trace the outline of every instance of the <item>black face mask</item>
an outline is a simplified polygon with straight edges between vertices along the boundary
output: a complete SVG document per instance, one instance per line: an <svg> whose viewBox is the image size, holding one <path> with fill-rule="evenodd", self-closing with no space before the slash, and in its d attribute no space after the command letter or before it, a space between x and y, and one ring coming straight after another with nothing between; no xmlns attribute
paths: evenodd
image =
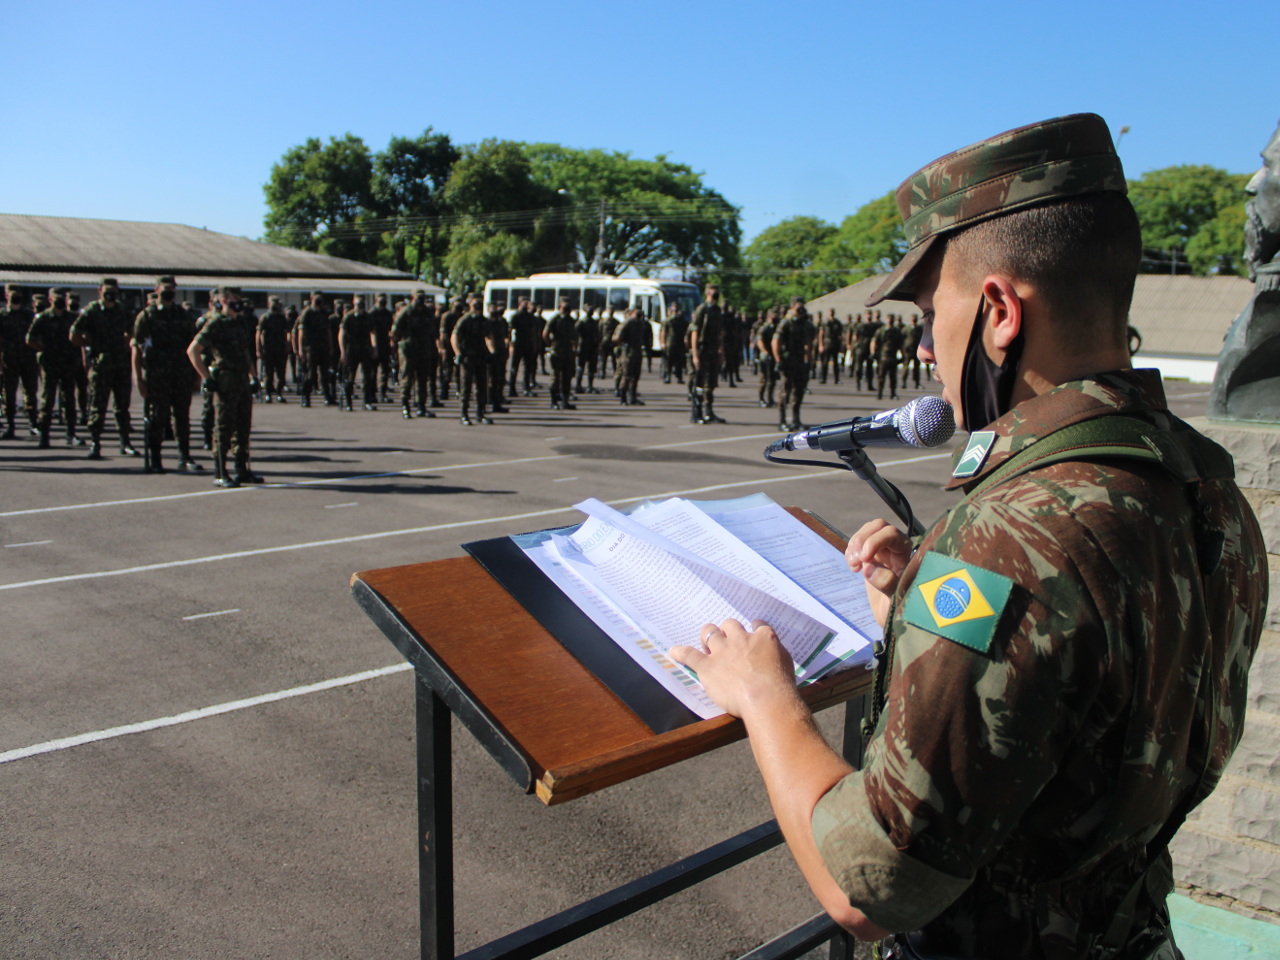
<svg viewBox="0 0 1280 960"><path fill-rule="evenodd" d="M159 299L161 302L168 303L173 301L175 292L170 290L161 290L159 293Z"/></svg>
<svg viewBox="0 0 1280 960"><path fill-rule="evenodd" d="M1009 346L1003 363L998 365L991 360L982 344L984 323L983 310L986 300L981 296L963 363L960 387L962 415L965 429L972 433L992 423L1010 408L1011 398L1024 343L1023 335L1021 331Z"/></svg>

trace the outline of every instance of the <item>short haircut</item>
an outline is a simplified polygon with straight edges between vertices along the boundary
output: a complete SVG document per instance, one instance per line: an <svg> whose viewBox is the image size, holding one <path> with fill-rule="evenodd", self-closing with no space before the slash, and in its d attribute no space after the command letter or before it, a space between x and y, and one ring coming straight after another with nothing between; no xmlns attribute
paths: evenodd
<svg viewBox="0 0 1280 960"><path fill-rule="evenodd" d="M1109 337L1123 341L1142 249L1141 232L1137 217L1128 197L1115 191L1078 196L1016 211L977 224L947 238L945 251L959 261L957 265L967 278L975 280L994 272L1034 285L1056 316L1072 318L1072 328L1081 337Z"/></svg>

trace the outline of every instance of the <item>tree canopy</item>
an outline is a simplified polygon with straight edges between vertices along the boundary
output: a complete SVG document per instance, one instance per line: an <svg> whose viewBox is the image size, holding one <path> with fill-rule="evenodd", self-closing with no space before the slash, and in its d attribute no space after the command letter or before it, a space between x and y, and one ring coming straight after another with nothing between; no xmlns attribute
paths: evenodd
<svg viewBox="0 0 1280 960"><path fill-rule="evenodd" d="M1187 272L1243 275L1246 271L1243 261L1244 188L1249 179L1249 174L1234 174L1208 165L1181 165L1149 171L1138 179L1129 181L1129 195L1141 224L1144 250L1142 272L1153 273Z"/></svg>
<svg viewBox="0 0 1280 960"><path fill-rule="evenodd" d="M700 174L661 155L649 161L618 152L493 139L457 148L446 135L427 128L418 138L393 137L386 149L375 154L352 133L325 143L315 138L289 150L273 168L264 189L268 206L266 240L407 270L429 280L474 287L490 277L551 270L653 273L665 267L691 271L738 263L740 236L737 209L704 183Z"/></svg>

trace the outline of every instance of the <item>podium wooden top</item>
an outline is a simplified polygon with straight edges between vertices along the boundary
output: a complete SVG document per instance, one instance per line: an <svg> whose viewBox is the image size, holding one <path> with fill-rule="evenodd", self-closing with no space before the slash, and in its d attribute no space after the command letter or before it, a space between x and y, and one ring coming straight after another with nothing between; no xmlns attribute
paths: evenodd
<svg viewBox="0 0 1280 960"><path fill-rule="evenodd" d="M697 722L663 734L656 734L574 657L470 556L359 572L350 581L357 602L414 667L419 681L429 685L525 791L534 791L545 804L553 804L587 794L740 739L746 734L742 722L727 716ZM833 705L868 691L873 675L858 669L814 684L803 694L814 710ZM846 542L836 531L803 510L789 506L791 513L842 550Z"/></svg>

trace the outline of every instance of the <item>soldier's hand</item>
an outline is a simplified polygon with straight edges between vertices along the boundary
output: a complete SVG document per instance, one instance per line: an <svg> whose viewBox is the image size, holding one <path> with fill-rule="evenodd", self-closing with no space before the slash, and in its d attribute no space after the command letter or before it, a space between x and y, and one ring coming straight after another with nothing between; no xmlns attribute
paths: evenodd
<svg viewBox="0 0 1280 960"><path fill-rule="evenodd" d="M890 602L912 553L911 541L905 534L882 519L876 519L865 524L851 537L845 553L847 563L854 573L861 573L864 578L872 611L879 623L884 626L888 613Z"/></svg>
<svg viewBox="0 0 1280 960"><path fill-rule="evenodd" d="M210 396L216 393L216 382L215 378L211 376L207 376L202 380L201 387L201 392L203 396Z"/></svg>
<svg viewBox="0 0 1280 960"><path fill-rule="evenodd" d="M261 381L255 376L251 376L249 379L249 383L251 395L257 396L261 389Z"/></svg>
<svg viewBox="0 0 1280 960"><path fill-rule="evenodd" d="M771 627L760 621L755 621L750 632L736 619L727 619L718 627L708 623L700 629L697 645L672 647L669 653L671 659L692 669L711 698L728 713L740 717L746 712L772 701L796 698L794 663Z"/></svg>

